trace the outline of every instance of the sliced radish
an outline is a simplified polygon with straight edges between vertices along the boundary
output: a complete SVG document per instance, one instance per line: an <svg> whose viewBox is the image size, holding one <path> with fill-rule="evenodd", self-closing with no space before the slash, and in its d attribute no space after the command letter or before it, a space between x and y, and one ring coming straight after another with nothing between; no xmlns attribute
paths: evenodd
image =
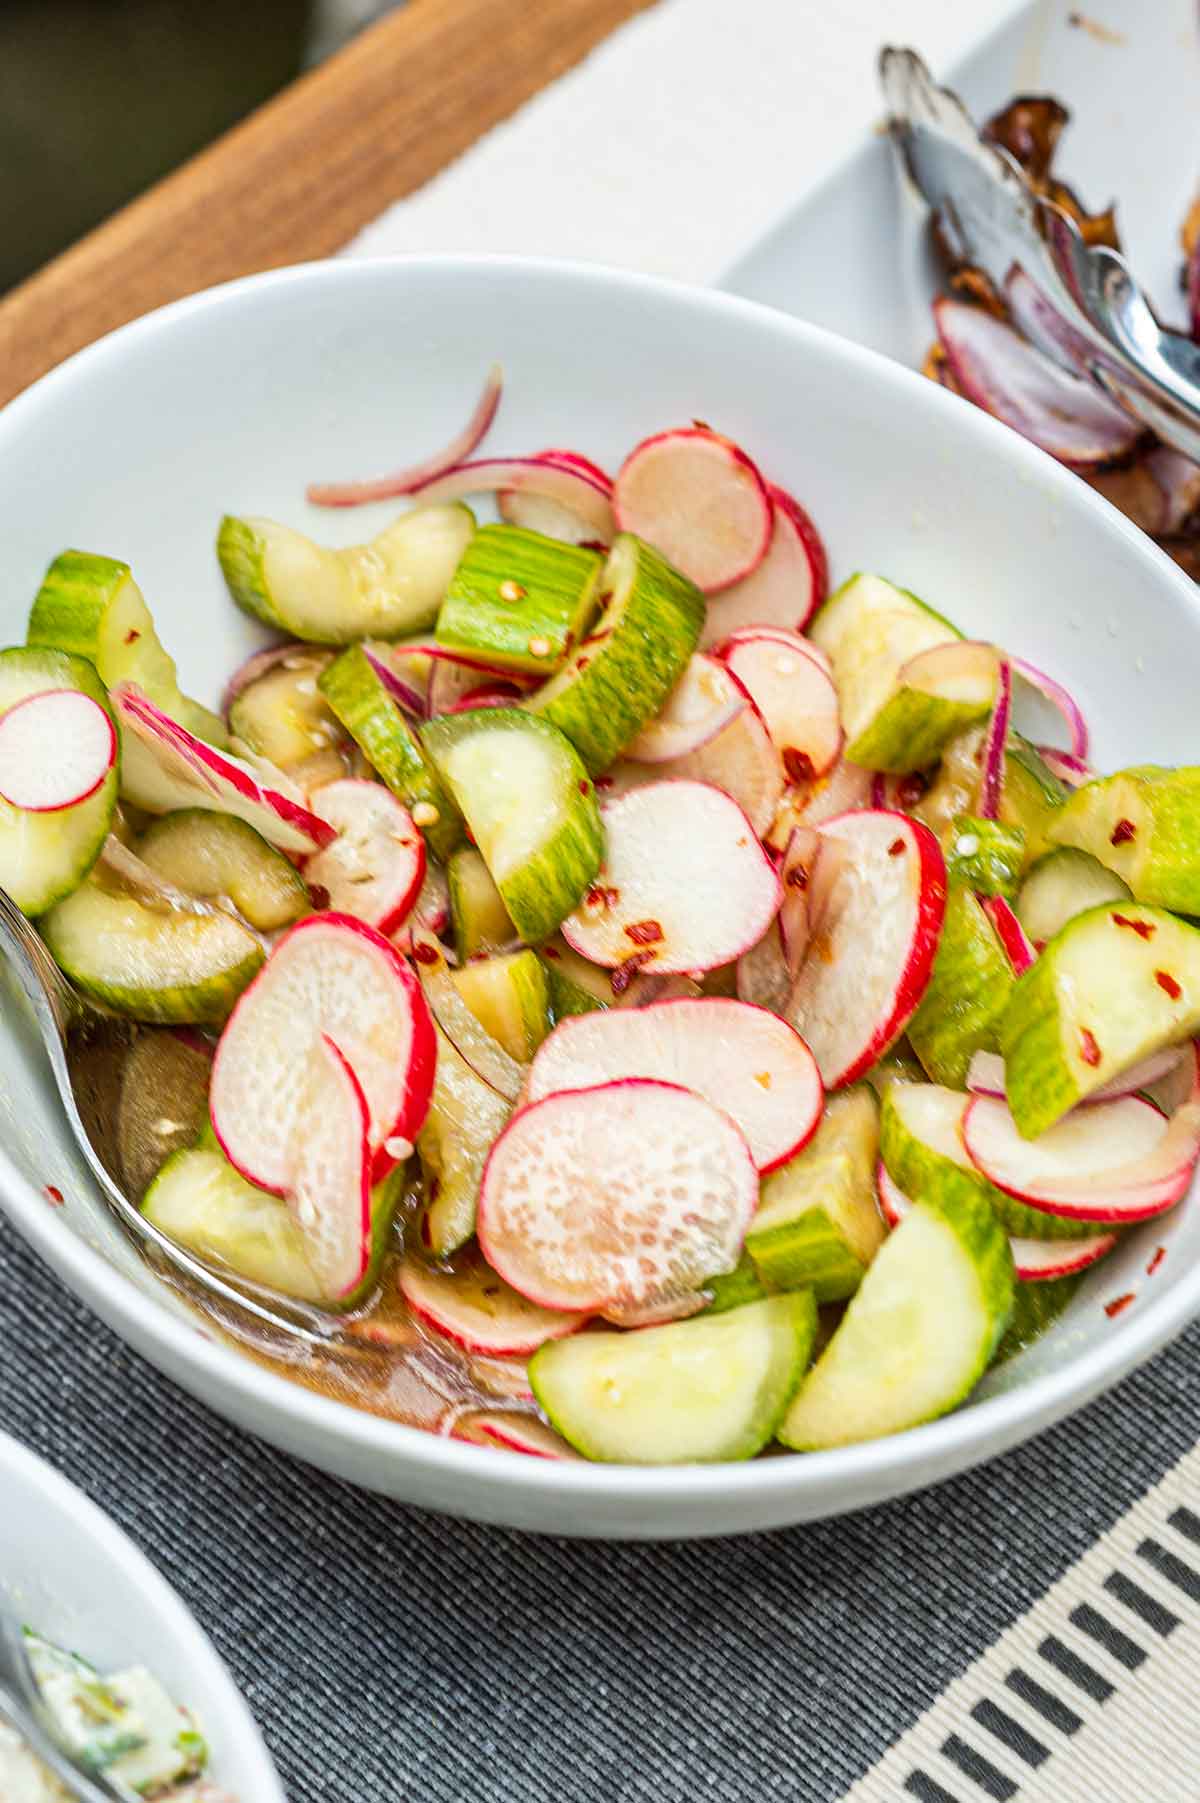
<svg viewBox="0 0 1200 1803"><path fill-rule="evenodd" d="M406 955L412 953L414 932L420 932L425 938L437 938L449 924L450 914L448 881L442 867L427 860L424 881L413 907L411 919L390 936L395 947Z"/></svg>
<svg viewBox="0 0 1200 1803"><path fill-rule="evenodd" d="M502 518L511 523L569 543L584 544L592 542L593 530L589 523L574 510L544 496L517 490L509 490L498 493L497 506ZM607 473L590 460L577 453L557 448L551 448L537 453L538 457L584 475L611 494L612 482Z"/></svg>
<svg viewBox="0 0 1200 1803"><path fill-rule="evenodd" d="M296 658L306 665L313 656L319 654L321 648L298 641L289 641L257 651L240 664L226 683L221 702L222 715L228 720L228 714L233 703L244 690L290 658Z"/></svg>
<svg viewBox="0 0 1200 1803"><path fill-rule="evenodd" d="M1083 1099L1078 1106L1085 1107L1135 1094L1171 1075L1194 1056L1191 1042L1184 1045L1162 1048L1115 1077ZM1006 1099L1004 1059L997 1054L979 1050L973 1056L967 1072L966 1086L972 1093Z"/></svg>
<svg viewBox="0 0 1200 1803"><path fill-rule="evenodd" d="M53 812L81 803L98 790L117 759L117 735L107 711L91 698L75 689L61 689L31 694L8 709L0 719L0 798L27 812Z"/></svg>
<svg viewBox="0 0 1200 1803"><path fill-rule="evenodd" d="M743 688L714 657L695 654L658 714L644 726L625 751L625 758L652 764L671 762L701 749L733 722L749 703Z"/></svg>
<svg viewBox="0 0 1200 1803"><path fill-rule="evenodd" d="M792 995L793 979L785 959L780 923L776 918L758 943L741 954L736 963L736 986L738 1000L782 1016L785 1012Z"/></svg>
<svg viewBox="0 0 1200 1803"><path fill-rule="evenodd" d="M946 881L944 860L937 839L924 824L892 811L866 810L825 822L821 828L822 846L810 899L813 931L786 1016L811 1046L828 1090L851 1082L887 1052L919 1004L931 975L945 913Z"/></svg>
<svg viewBox="0 0 1200 1803"><path fill-rule="evenodd" d="M374 1179L408 1154L429 1110L437 1051L433 1023L420 985L400 954L372 928L345 914L320 913L301 920L280 939L268 961L238 1001L218 1043L209 1091L213 1128L229 1160L250 1181L274 1193L285 1194L290 1182L292 1149L303 1126L305 1084L316 1044L331 1037L354 1070L367 1102Z"/></svg>
<svg viewBox="0 0 1200 1803"><path fill-rule="evenodd" d="M505 1283L478 1255L449 1273L406 1257L398 1273L399 1289L411 1313L469 1352L494 1357L527 1356L548 1340L563 1337L581 1327L588 1316L541 1309Z"/></svg>
<svg viewBox="0 0 1200 1803"><path fill-rule="evenodd" d="M529 1456L559 1461L575 1461L582 1458L568 1443L533 1415L498 1410L494 1411L474 1411L460 1418L455 1425L453 1437L475 1444L489 1445Z"/></svg>
<svg viewBox="0 0 1200 1803"><path fill-rule="evenodd" d="M468 690L448 708L441 711L456 713L486 708L519 706L524 691L511 684L484 683Z"/></svg>
<svg viewBox="0 0 1200 1803"><path fill-rule="evenodd" d="M737 677L727 671L727 680L741 688L745 704L724 729L687 755L675 759L661 774L676 779L687 779L717 787L734 800L745 813L760 838L770 829L785 785L782 764L763 717Z"/></svg>
<svg viewBox="0 0 1200 1803"><path fill-rule="evenodd" d="M442 450L411 466L378 478L348 482L310 484L306 492L307 499L318 506L345 507L411 494L471 456L491 426L500 402L503 385L502 370L497 363L489 370L484 387L467 423Z"/></svg>
<svg viewBox="0 0 1200 1803"><path fill-rule="evenodd" d="M1046 1241L1010 1236L1016 1278L1026 1282L1048 1280L1076 1274L1090 1267L1109 1253L1117 1243L1117 1233L1109 1233L1075 1240L1067 1239ZM877 1191L881 1212L890 1227L897 1227L912 1207L911 1199L897 1186L881 1160L876 1173Z"/></svg>
<svg viewBox="0 0 1200 1803"><path fill-rule="evenodd" d="M814 827L844 814L880 805L875 799L872 773L843 759L826 776L811 783L791 785L785 790L765 839L773 850L785 852L791 830L800 825Z"/></svg>
<svg viewBox="0 0 1200 1803"><path fill-rule="evenodd" d="M770 634L754 636L744 633L725 648L726 667L744 685L761 714L781 760L785 775L791 782L808 782L827 773L838 760L843 742L837 691L831 676L806 652L791 648Z"/></svg>
<svg viewBox="0 0 1200 1803"><path fill-rule="evenodd" d="M514 673L491 670L479 663L447 657L441 650L430 653L432 660L426 697L426 709L429 718L443 714L461 711L467 697L478 692L483 685L494 691L498 683L503 683L505 690L515 693L526 692L532 685L514 678ZM470 706L484 705L476 699ZM481 675L489 680L481 683ZM499 705L509 705L507 699Z"/></svg>
<svg viewBox="0 0 1200 1803"><path fill-rule="evenodd" d="M357 1077L335 1042L323 1033L310 1048L308 1069L300 1084L295 1136L291 1144L287 1201L304 1235L308 1258L328 1297L348 1295L365 1277L371 1257L371 1164L368 1105Z"/></svg>
<svg viewBox="0 0 1200 1803"><path fill-rule="evenodd" d="M801 632L825 598L827 587L827 561L824 546L811 519L797 501L774 485L767 485L772 507L772 533L766 557L754 572L724 591L710 608L700 642L703 649L740 628L750 626L776 626Z"/></svg>
<svg viewBox="0 0 1200 1803"><path fill-rule="evenodd" d="M1032 1206L1058 1216L1119 1222L1138 1220L1163 1212L1179 1200L1188 1187L1200 1145L1200 1103L1186 1103L1168 1123L1152 1103L1130 1096L1074 1110L1033 1141L1021 1137L1006 1103L989 1096L975 1096L968 1105L961 1128L969 1158L989 1181Z"/></svg>
<svg viewBox="0 0 1200 1803"><path fill-rule="evenodd" d="M980 904L992 925L1015 975L1022 975L1036 960L1036 953L1010 903L1003 896L980 896Z"/></svg>
<svg viewBox="0 0 1200 1803"><path fill-rule="evenodd" d="M935 325L960 389L967 397L1058 459L1077 468L1108 462L1133 450L1145 428L1087 381L1070 376L1032 347L1009 325L977 306L941 296L933 305Z"/></svg>
<svg viewBox="0 0 1200 1803"><path fill-rule="evenodd" d="M1146 467L1162 493L1162 516L1157 529L1164 535L1180 532L1200 506L1200 465L1168 445L1158 445L1145 459ZM1196 260L1195 267L1200 271L1200 260Z"/></svg>
<svg viewBox="0 0 1200 1803"><path fill-rule="evenodd" d="M688 973L728 963L761 938L779 908L781 894L778 878L745 814L726 794L711 785L687 780L647 784L605 804L601 811L606 835L606 861L578 908L563 922L562 933L571 947L594 962L615 970Z"/></svg>
<svg viewBox="0 0 1200 1803"><path fill-rule="evenodd" d="M1071 740L1070 752L1074 758L1086 762L1089 751L1089 734L1086 720L1078 704L1062 684L1022 658L1013 658L1013 670L1030 686L1035 689L1061 713L1067 725Z"/></svg>
<svg viewBox="0 0 1200 1803"><path fill-rule="evenodd" d="M1071 754L1049 746L1038 746L1037 751L1047 766L1068 788L1077 788L1094 779L1096 773L1087 763Z"/></svg>
<svg viewBox="0 0 1200 1803"><path fill-rule="evenodd" d="M707 1278L734 1268L758 1195L758 1175L744 1139L732 1121L700 1096L662 1081L627 1079L598 1087L555 1094L518 1112L492 1147L480 1187L477 1237L487 1260L508 1283L542 1307L599 1313L615 1323L698 1292Z"/></svg>
<svg viewBox="0 0 1200 1803"><path fill-rule="evenodd" d="M468 461L410 491L424 503L447 502L482 493L499 492L542 497L560 504L584 520L592 538L608 543L615 533L610 488L575 464L568 464L546 456Z"/></svg>
<svg viewBox="0 0 1200 1803"><path fill-rule="evenodd" d="M331 909L357 917L387 936L399 929L415 906L425 877L426 857L423 837L406 809L387 787L372 780L347 778L322 786L312 797L313 812L336 829L338 836L331 845L305 862L305 881L327 892Z"/></svg>
<svg viewBox="0 0 1200 1803"><path fill-rule="evenodd" d="M199 739L160 710L135 685L123 683L114 686L110 695L124 729L123 780L131 784L137 803L155 813L197 806L241 817L281 850L310 854L332 842L336 831L305 806L300 790L285 775L262 762L256 767ZM259 780L259 769L270 772L266 784Z"/></svg>
<svg viewBox="0 0 1200 1803"><path fill-rule="evenodd" d="M792 829L779 871L783 894L778 920L781 948L790 978L795 981L806 954L812 928L812 909L810 899L813 892L817 861L821 847L821 835L815 827L799 826Z"/></svg>
<svg viewBox="0 0 1200 1803"><path fill-rule="evenodd" d="M703 997L655 1002L634 1012L596 1012L565 1018L542 1044L529 1070L527 1098L535 1102L561 1090L592 1087L626 1077L647 1077L682 1086L708 1099L729 1114L743 1134L761 1174L788 1160L813 1135L822 1114L823 1092L814 1059L799 1035L774 1014L735 999Z"/></svg>
<svg viewBox="0 0 1200 1803"><path fill-rule="evenodd" d="M613 488L613 511L619 528L645 539L706 593L715 594L747 576L763 562L772 540L773 504L757 467L735 443L708 428L698 425L655 434L638 444L620 467Z"/></svg>

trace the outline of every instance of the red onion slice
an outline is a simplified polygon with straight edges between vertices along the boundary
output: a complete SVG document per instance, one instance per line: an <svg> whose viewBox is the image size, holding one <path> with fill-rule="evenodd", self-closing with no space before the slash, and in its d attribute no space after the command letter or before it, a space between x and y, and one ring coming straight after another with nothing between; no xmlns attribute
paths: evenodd
<svg viewBox="0 0 1200 1803"><path fill-rule="evenodd" d="M1020 976L1036 961L1036 953L1010 904L1001 896L979 897L981 905L995 930L1015 975Z"/></svg>
<svg viewBox="0 0 1200 1803"><path fill-rule="evenodd" d="M1161 491L1163 502L1163 514L1157 530L1166 536L1178 532L1200 505L1200 465L1170 446L1159 445L1145 458L1145 465Z"/></svg>
<svg viewBox="0 0 1200 1803"><path fill-rule="evenodd" d="M1013 325L1033 347L1051 358L1063 357L1075 370L1097 356L1097 352L1086 338L1069 324L1043 295L1029 275L1018 265L1014 265L1004 283L1004 297L1008 305Z"/></svg>
<svg viewBox="0 0 1200 1803"><path fill-rule="evenodd" d="M1022 658L1014 658L1012 662L1013 669L1028 684L1035 689L1062 714L1070 735L1072 756L1086 764L1089 748L1089 733L1082 711L1069 692L1056 680Z"/></svg>
<svg viewBox="0 0 1200 1803"><path fill-rule="evenodd" d="M1004 761L1011 710L1012 681L1010 663L1001 657L998 666L996 699L985 741L979 810L981 819L998 820L1003 789Z"/></svg>
<svg viewBox="0 0 1200 1803"><path fill-rule="evenodd" d="M1068 375L1028 344L1014 329L978 307L941 296L933 305L935 325L958 384L965 396L1061 461L1077 468L1101 464L1128 453L1143 435L1144 428L1085 381Z"/></svg>
<svg viewBox="0 0 1200 1803"><path fill-rule="evenodd" d="M507 459L484 459L463 463L406 491L426 503L450 501L482 493L505 491L538 495L558 502L584 519L599 541L610 542L616 531L608 490L582 469L542 457L519 457Z"/></svg>
<svg viewBox="0 0 1200 1803"><path fill-rule="evenodd" d="M1038 753L1051 772L1070 788L1080 787L1094 778L1096 772L1081 759L1054 747L1037 746Z"/></svg>
<svg viewBox="0 0 1200 1803"><path fill-rule="evenodd" d="M317 505L332 507L347 507L410 494L470 457L491 426L500 402L503 384L502 368L496 363L490 369L483 390L467 423L442 450L402 470L372 479L355 481L311 484L306 491L307 499Z"/></svg>
<svg viewBox="0 0 1200 1803"><path fill-rule="evenodd" d="M425 718L426 690L418 686L394 663L387 647L364 643L362 649L372 669L391 697L404 711L418 719Z"/></svg>
<svg viewBox="0 0 1200 1803"><path fill-rule="evenodd" d="M320 653L322 648L299 641L287 641L255 652L238 666L228 680L221 701L221 712L226 718L234 702L245 689L292 656L303 657Z"/></svg>

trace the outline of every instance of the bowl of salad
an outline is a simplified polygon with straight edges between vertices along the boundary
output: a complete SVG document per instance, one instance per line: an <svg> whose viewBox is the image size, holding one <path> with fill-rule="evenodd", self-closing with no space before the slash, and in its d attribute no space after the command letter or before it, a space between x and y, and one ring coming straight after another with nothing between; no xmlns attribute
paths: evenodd
<svg viewBox="0 0 1200 1803"><path fill-rule="evenodd" d="M740 301L601 270L487 258L320 265L235 283L140 321L71 361L0 415L0 508L7 581L0 661L0 881L36 925L84 1011L138 1023L129 1065L101 1073L121 1180L155 1230L248 1294L288 1299L336 1328L326 1343L256 1332L150 1270L85 1180L19 1008L5 1009L2 1201L21 1231L127 1340L239 1424L354 1482L435 1508L546 1531L662 1537L774 1526L856 1507L924 1485L1020 1441L1111 1385L1200 1309L1191 1185L1200 1139L1200 787L1185 669L1200 630L1194 586L1070 472L941 388L836 338Z"/></svg>
<svg viewBox="0 0 1200 1803"><path fill-rule="evenodd" d="M212 1645L173 1590L120 1530L72 1484L7 1436L0 1436L0 1475L5 1503L5 1530L0 1546L0 1595L23 1632L29 1663L62 1745L85 1771L109 1776L156 1803L284 1803L283 1789L250 1713ZM14 1803L58 1803L65 1792L12 1727L0 1720L0 1794Z"/></svg>

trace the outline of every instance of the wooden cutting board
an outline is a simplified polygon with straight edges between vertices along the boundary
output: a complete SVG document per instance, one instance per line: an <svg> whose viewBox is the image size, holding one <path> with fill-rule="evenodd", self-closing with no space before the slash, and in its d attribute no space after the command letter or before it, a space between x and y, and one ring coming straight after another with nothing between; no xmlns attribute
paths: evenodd
<svg viewBox="0 0 1200 1803"><path fill-rule="evenodd" d="M585 56L605 35L653 0L411 0L0 300L0 405L91 340L163 303L246 273L330 255L396 200L420 187L494 125Z"/></svg>

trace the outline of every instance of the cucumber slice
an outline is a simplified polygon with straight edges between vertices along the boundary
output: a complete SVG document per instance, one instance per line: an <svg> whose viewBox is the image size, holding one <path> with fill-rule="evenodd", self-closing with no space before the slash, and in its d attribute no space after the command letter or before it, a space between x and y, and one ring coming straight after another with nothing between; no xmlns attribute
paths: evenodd
<svg viewBox="0 0 1200 1803"><path fill-rule="evenodd" d="M853 1294L886 1235L876 1200L874 1174L878 1149L879 1109L870 1088L858 1085L827 1098L825 1114L814 1138L793 1160L762 1180L759 1205L746 1238L746 1248L760 1277L774 1288L811 1289L818 1303L842 1300Z"/></svg>
<svg viewBox="0 0 1200 1803"><path fill-rule="evenodd" d="M1081 1273L1037 1282L1018 1282L1015 1286L1013 1315L994 1356L994 1364L999 1365L1025 1350L1039 1339L1065 1310L1080 1288L1085 1274Z"/></svg>
<svg viewBox="0 0 1200 1803"><path fill-rule="evenodd" d="M942 934L929 987L908 1027L909 1042L933 1082L955 1087L964 1084L971 1057L977 1050L998 1050L999 1026L1014 985L1012 967L979 899L971 890L958 888L948 894Z"/></svg>
<svg viewBox="0 0 1200 1803"><path fill-rule="evenodd" d="M852 762L859 762L854 744L898 692L900 670L910 659L932 647L957 643L962 637L950 623L907 590L903 590L878 575L857 572L829 597L808 627L808 635L830 661L841 704L842 721Z"/></svg>
<svg viewBox="0 0 1200 1803"><path fill-rule="evenodd" d="M807 1364L816 1330L816 1307L809 1292L768 1298L727 1312L628 1333L587 1333L544 1345L529 1362L529 1378L536 1398L550 1421L570 1444L590 1459L631 1464L707 1463L751 1458L772 1439Z"/></svg>
<svg viewBox="0 0 1200 1803"><path fill-rule="evenodd" d="M1157 1049L1195 1035L1200 1027L1200 931L1161 909L1133 902L1107 904L1075 917L1051 940L1033 966L1016 983L1000 1028L1008 1103L1022 1135L1031 1139L1046 1130L1075 1104Z"/></svg>
<svg viewBox="0 0 1200 1803"><path fill-rule="evenodd" d="M436 637L447 649L480 657L491 667L544 674L555 669L585 634L596 611L603 559L595 552L512 525L486 525L469 541L438 613Z"/></svg>
<svg viewBox="0 0 1200 1803"><path fill-rule="evenodd" d="M553 943L542 948L541 956L547 973L552 1014L555 1020L613 1006L616 1000L612 992L611 973L583 958L559 937Z"/></svg>
<svg viewBox="0 0 1200 1803"><path fill-rule="evenodd" d="M952 886L965 887L982 896L1002 896L1011 901L1016 896L1020 875L1025 863L1025 841L1023 828L963 813L953 820L944 844L948 881Z"/></svg>
<svg viewBox="0 0 1200 1803"><path fill-rule="evenodd" d="M479 710L437 718L424 728L423 747L465 819L518 932L528 944L547 938L574 908L599 870L605 841L595 795L583 765L571 742L549 721L515 708Z"/></svg>
<svg viewBox="0 0 1200 1803"><path fill-rule="evenodd" d="M760 1300L772 1292L759 1273L748 1251L743 1251L735 1268L730 1272L721 1274L705 1281L702 1292L709 1298L705 1312L709 1315L721 1314Z"/></svg>
<svg viewBox="0 0 1200 1803"><path fill-rule="evenodd" d="M1006 748L1000 811L1001 823L1024 833L1024 856L1026 868L1043 855L1050 844L1048 833L1069 791L1051 771L1034 747L1017 733L1011 733ZM912 811L942 838L958 815L977 813L980 795L983 730L977 727L962 734L945 748L936 779Z"/></svg>
<svg viewBox="0 0 1200 1803"><path fill-rule="evenodd" d="M405 514L368 543L335 549L320 546L297 530L261 517L224 517L217 537L217 555L230 593L238 606L266 623L305 641L340 646L371 635L390 639L431 627L456 567L474 531L474 517L463 504L426 506Z"/></svg>
<svg viewBox="0 0 1200 1803"><path fill-rule="evenodd" d="M39 916L76 889L96 862L113 821L120 773L114 764L95 791L74 805L44 813L28 812L0 799L0 883L26 915ZM113 720L107 694L92 664L75 655L54 649L17 647L0 651L0 716L32 695L57 690L78 691L97 704Z"/></svg>
<svg viewBox="0 0 1200 1803"><path fill-rule="evenodd" d="M878 1252L830 1342L799 1389L780 1431L780 1439L795 1450L816 1450L861 1442L905 1430L945 1413L965 1400L989 1365L1011 1317L1014 1304L1013 1260L1009 1240L987 1202L967 1180L945 1185L937 1201L918 1201Z"/></svg>
<svg viewBox="0 0 1200 1803"><path fill-rule="evenodd" d="M600 600L604 610L595 627L561 671L531 697L527 707L549 720L574 744L592 775L602 773L663 705L697 647L707 608L700 590L644 542L627 533L617 535L600 579Z"/></svg>
<svg viewBox="0 0 1200 1803"><path fill-rule="evenodd" d="M527 1064L552 1028L549 987L544 965L533 950L522 951L478 960L450 973L457 990L488 1033L515 1059Z"/></svg>
<svg viewBox="0 0 1200 1803"><path fill-rule="evenodd" d="M292 863L246 822L233 816L200 809L183 809L155 819L136 845L137 856L151 869L178 888L200 899L227 899L250 925L261 931L273 931L292 922L310 909L307 887Z"/></svg>
<svg viewBox="0 0 1200 1803"><path fill-rule="evenodd" d="M1068 922L1079 914L1110 901L1131 899L1131 892L1123 880L1088 853L1067 846L1047 853L1034 864L1022 884L1016 906L1017 917L1029 938L1038 948L1055 937Z"/></svg>
<svg viewBox="0 0 1200 1803"><path fill-rule="evenodd" d="M945 746L967 728L987 717L995 704L999 663L993 647L972 642L953 641L929 647L910 659L898 670L894 689L881 708L846 746L845 756L862 767L899 774L925 769L939 758Z"/></svg>
<svg viewBox="0 0 1200 1803"><path fill-rule="evenodd" d="M962 1138L962 1123L971 1096L936 1085L916 1084L907 1086L893 1085L884 1097L881 1116L881 1155L888 1174L903 1193L915 1199L936 1201L945 1189L968 1179L991 1208L1007 1234L1018 1239L1065 1240L1091 1237L1106 1231L1106 1222L1065 1218L1029 1206L992 1185L972 1164Z"/></svg>
<svg viewBox="0 0 1200 1803"><path fill-rule="evenodd" d="M436 1079L429 1111L416 1143L425 1179L426 1204L421 1223L421 1241L437 1257L447 1256L466 1243L474 1232L478 1191L488 1152L510 1116L510 1104L476 1074L438 1027Z"/></svg>
<svg viewBox="0 0 1200 1803"><path fill-rule="evenodd" d="M517 938L516 930L481 855L475 848L462 847L450 857L447 867L449 902L456 951L461 963L480 953L488 955L503 951Z"/></svg>
<svg viewBox="0 0 1200 1803"><path fill-rule="evenodd" d="M1187 914L1200 914L1200 767L1170 768L1142 765L1084 785L1073 793L1057 816L1050 836L1054 842L1086 851L1123 879L1136 900Z"/></svg>
<svg viewBox="0 0 1200 1803"><path fill-rule="evenodd" d="M265 961L260 941L228 913L199 904L197 913L155 909L93 876L41 919L46 944L64 972L85 995L104 1007L146 1022L216 1025L223 1023L237 998Z"/></svg>
<svg viewBox="0 0 1200 1803"><path fill-rule="evenodd" d="M335 656L332 651L309 648L299 648L240 692L229 708L230 732L256 754L268 759L279 769L292 770L347 740L325 699L316 688L317 680Z"/></svg>
<svg viewBox="0 0 1200 1803"><path fill-rule="evenodd" d="M212 1144L181 1150L169 1158L147 1191L140 1207L148 1219L162 1231L204 1260L223 1267L248 1280L286 1294L342 1310L358 1306L374 1289L405 1183L401 1166L372 1191L372 1257L366 1276L354 1291L333 1301L327 1297L309 1259L306 1237L288 1203L248 1183Z"/></svg>
<svg viewBox="0 0 1200 1803"><path fill-rule="evenodd" d="M27 633L27 645L60 649L93 663L106 688L123 681L137 684L158 707L200 737L224 749L229 737L219 717L184 695L178 685L176 665L159 640L151 613L127 563L92 553L67 550L52 562L32 606Z"/></svg>
<svg viewBox="0 0 1200 1803"><path fill-rule="evenodd" d="M462 818L424 751L419 739L390 690L387 681L386 648L362 644L343 652L318 678L318 690L384 782L410 810L434 856L444 861L463 839Z"/></svg>

